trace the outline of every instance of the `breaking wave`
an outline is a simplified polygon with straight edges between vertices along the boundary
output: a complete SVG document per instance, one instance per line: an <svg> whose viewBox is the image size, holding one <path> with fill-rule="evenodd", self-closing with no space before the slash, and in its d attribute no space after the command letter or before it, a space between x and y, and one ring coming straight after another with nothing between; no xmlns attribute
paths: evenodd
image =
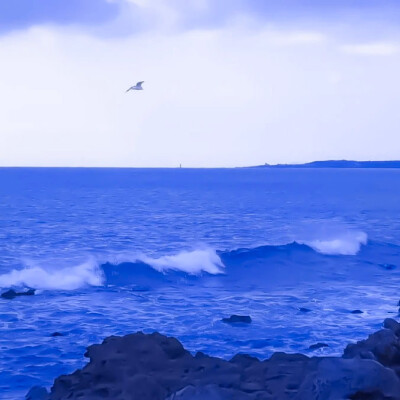
<svg viewBox="0 0 400 400"><path fill-rule="evenodd" d="M131 257L126 260L131 262L133 258L137 262L141 262L150 266L159 272L176 271L184 272L190 274L197 275L204 272L210 274L219 274L223 272L224 266L220 258L215 250L208 248L201 249L197 249L190 251L182 251L176 254L158 257L151 257L144 255L139 255L134 258Z"/></svg>
<svg viewBox="0 0 400 400"><path fill-rule="evenodd" d="M303 240L281 245L271 245L225 251L218 251L208 248L181 251L175 254L152 257L143 254L129 255L119 255L111 261L92 256L85 262L70 267L44 266L39 263L28 262L23 269L15 269L0 276L0 287L28 287L46 290L74 290L88 286L119 285L144 282L148 283L165 281L167 276L191 276L228 274L234 268L262 261L267 264L269 259L274 256L274 262L278 259L291 265L296 269L296 264L306 264L311 256L315 257L328 256L352 256L357 254L363 246L367 244L367 235L363 232L349 232L333 238Z"/></svg>
<svg viewBox="0 0 400 400"><path fill-rule="evenodd" d="M324 239L316 239L308 241L298 241L298 243L307 245L317 252L322 254L331 255L356 255L360 250L362 245L366 245L367 243L368 237L366 233L361 231L349 231L351 232L346 232L341 235L337 237L330 238Z"/></svg>
<svg viewBox="0 0 400 400"><path fill-rule="evenodd" d="M28 287L47 290L75 290L85 286L100 286L104 283L104 279L102 271L98 264L93 259L86 262L75 266L58 269L54 268L45 268L38 265L31 265L19 270L15 269L6 274L0 275L0 287Z"/></svg>

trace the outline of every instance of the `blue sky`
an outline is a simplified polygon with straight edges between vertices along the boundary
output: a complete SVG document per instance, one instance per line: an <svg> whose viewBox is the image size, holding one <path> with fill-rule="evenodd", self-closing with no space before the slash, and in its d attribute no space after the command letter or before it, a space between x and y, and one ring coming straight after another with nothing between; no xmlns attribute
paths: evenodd
<svg viewBox="0 0 400 400"><path fill-rule="evenodd" d="M281 162L299 162L328 158L387 159L400 158L398 102L400 59L400 2L391 0L339 0L335 1L295 0L15 0L0 2L0 74L5 78L0 83L0 108L4 111L0 123L0 165L143 166L231 166ZM145 80L143 92L125 94L125 89L140 80Z"/></svg>
<svg viewBox="0 0 400 400"><path fill-rule="evenodd" d="M120 7L118 3L114 3L103 0L15 0L0 2L0 23L3 33L17 29L25 29L37 24L50 23L63 25L64 24L91 24L102 23L114 19L120 11Z"/></svg>
<svg viewBox="0 0 400 400"><path fill-rule="evenodd" d="M191 21L207 25L217 24L235 14L249 14L254 17L267 21L297 19L325 19L342 18L347 19L363 17L374 17L382 21L386 20L399 23L400 3L394 0L297 0L203 0L198 1L188 0L171 0L166 2L172 9L179 10L183 16ZM118 13L123 13L127 4L135 5L137 14L150 3L158 4L162 2L141 1L137 2L126 0L14 0L9 2L5 1L0 3L0 20L3 30L20 29L43 23L66 24L74 23L83 25L97 23L103 23L117 17Z"/></svg>
<svg viewBox="0 0 400 400"><path fill-rule="evenodd" d="M95 24L101 25L116 19L123 14L130 8L132 21L138 23L140 16L150 16L144 12L153 5L153 9L167 7L180 15L179 23L187 29L214 27L224 24L233 17L243 15L268 23L285 22L295 22L309 24L333 21L344 23L352 23L365 19L378 23L400 24L400 2L393 0L281 0L175 0L164 1L96 0L14 0L0 2L0 23L1 31L5 33L18 29L26 29L34 25L43 24L91 26ZM157 28L157 19L150 19L140 23L143 28ZM137 32L137 26L132 26L132 32Z"/></svg>

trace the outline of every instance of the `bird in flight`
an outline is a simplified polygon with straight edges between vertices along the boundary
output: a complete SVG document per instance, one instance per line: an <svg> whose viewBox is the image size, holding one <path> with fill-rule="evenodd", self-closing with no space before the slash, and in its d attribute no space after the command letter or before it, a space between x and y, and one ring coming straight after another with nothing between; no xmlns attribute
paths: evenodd
<svg viewBox="0 0 400 400"><path fill-rule="evenodd" d="M131 86L126 92L130 91L131 90L143 90L142 83L143 85L144 81L139 81L141 82L137 82L135 86Z"/></svg>

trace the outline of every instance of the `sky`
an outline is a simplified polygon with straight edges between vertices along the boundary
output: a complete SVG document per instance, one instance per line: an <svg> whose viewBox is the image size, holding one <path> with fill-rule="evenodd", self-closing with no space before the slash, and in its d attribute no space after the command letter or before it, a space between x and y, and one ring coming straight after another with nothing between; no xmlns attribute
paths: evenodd
<svg viewBox="0 0 400 400"><path fill-rule="evenodd" d="M0 0L0 166L177 167L228 167L334 159L382 160L400 159L400 2L395 0L50 0ZM145 81L142 91L124 92L138 81Z"/></svg>

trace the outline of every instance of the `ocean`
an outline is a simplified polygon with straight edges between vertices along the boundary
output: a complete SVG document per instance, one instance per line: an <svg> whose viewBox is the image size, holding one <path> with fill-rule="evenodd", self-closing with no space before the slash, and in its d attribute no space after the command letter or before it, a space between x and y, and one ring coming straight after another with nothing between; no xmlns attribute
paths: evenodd
<svg viewBox="0 0 400 400"><path fill-rule="evenodd" d="M21 296L12 300L0 299L0 399L23 399L29 388L35 385L50 387L56 377L85 365L85 348L111 335L122 335L138 331L155 331L177 337L189 351L201 351L228 359L237 353L247 353L263 359L278 351L303 353L307 355L340 355L347 344L363 338L380 328L384 319L397 316L400 290L400 169L281 169L259 168L215 169L112 169L48 168L0 168L0 290L36 288L36 296ZM251 315L252 324L232 326L220 320L233 314ZM310 351L309 346L320 341L330 346ZM52 336L56 331L63 336Z"/></svg>

